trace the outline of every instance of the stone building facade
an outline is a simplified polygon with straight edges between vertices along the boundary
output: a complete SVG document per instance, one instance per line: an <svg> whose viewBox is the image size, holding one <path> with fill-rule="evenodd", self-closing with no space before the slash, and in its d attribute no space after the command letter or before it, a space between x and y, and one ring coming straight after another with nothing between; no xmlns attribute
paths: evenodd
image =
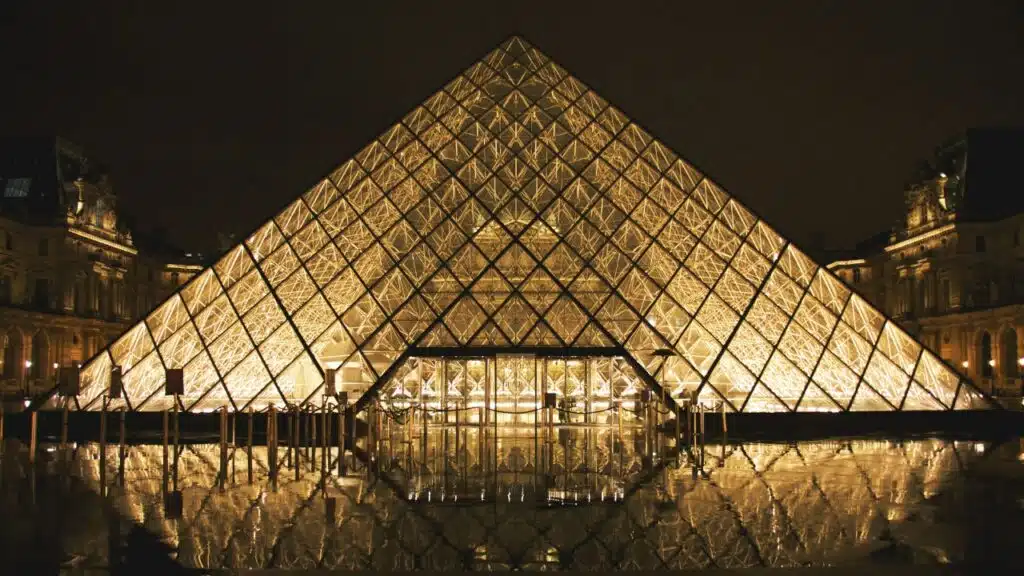
<svg viewBox="0 0 1024 576"><path fill-rule="evenodd" d="M1024 129L974 129L941 148L905 190L906 212L883 246L840 255L828 266L889 315L898 319L939 355L996 397L1021 397L1024 366L1024 186L1018 174L1024 159Z"/></svg>
<svg viewBox="0 0 1024 576"><path fill-rule="evenodd" d="M0 337L0 393L9 397L52 385L59 367L82 363L138 318L203 268L187 259L141 253L130 233L117 217L115 196L105 169L89 160L78 147L62 139L17 138L0 142Z"/></svg>

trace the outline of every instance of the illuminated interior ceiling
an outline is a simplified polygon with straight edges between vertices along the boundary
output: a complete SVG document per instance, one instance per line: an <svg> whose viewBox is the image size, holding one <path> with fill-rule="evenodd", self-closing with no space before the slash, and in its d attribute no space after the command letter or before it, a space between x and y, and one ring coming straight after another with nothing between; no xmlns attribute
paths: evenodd
<svg viewBox="0 0 1024 576"><path fill-rule="evenodd" d="M338 368L341 388L356 394L391 379L414 348L556 348L615 347L634 360L644 381L666 382L667 388L744 412L987 409L990 399L686 161L521 38L512 38L462 73L195 278L83 367L79 409L99 409L113 366L121 366L126 397L110 401L113 409L162 410L174 402L163 393L165 369L184 369L183 409L284 407L320 398L326 368Z"/></svg>

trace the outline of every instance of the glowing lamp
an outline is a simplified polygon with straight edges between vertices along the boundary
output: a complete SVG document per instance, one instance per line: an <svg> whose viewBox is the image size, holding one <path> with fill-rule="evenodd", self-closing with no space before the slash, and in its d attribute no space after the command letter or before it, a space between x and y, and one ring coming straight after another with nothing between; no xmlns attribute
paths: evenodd
<svg viewBox="0 0 1024 576"><path fill-rule="evenodd" d="M26 368L30 368L32 365L32 361L30 360L26 360L25 362L25 366Z"/></svg>
<svg viewBox="0 0 1024 576"><path fill-rule="evenodd" d="M969 366L968 360L967 362L966 360L962 362L961 365L964 369L967 369Z"/></svg>
<svg viewBox="0 0 1024 576"><path fill-rule="evenodd" d="M1024 357L1020 357L1022 358L1019 358L1018 363L1020 366L1024 367Z"/></svg>
<svg viewBox="0 0 1024 576"><path fill-rule="evenodd" d="M59 367L59 364L56 362L53 363L53 368L56 369L60 368Z"/></svg>
<svg viewBox="0 0 1024 576"><path fill-rule="evenodd" d="M992 359L991 358L988 362L988 364L990 367L994 367L995 365L995 361Z"/></svg>

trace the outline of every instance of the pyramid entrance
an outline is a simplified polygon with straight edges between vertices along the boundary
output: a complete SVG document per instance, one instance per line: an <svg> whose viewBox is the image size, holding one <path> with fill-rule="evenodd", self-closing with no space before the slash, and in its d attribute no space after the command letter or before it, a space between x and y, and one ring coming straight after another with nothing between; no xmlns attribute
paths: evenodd
<svg viewBox="0 0 1024 576"><path fill-rule="evenodd" d="M375 391L380 407L391 413L416 409L430 413L447 414L445 421L470 424L535 425L545 407L553 408L554 425L610 425L618 422L619 410L630 413L640 409L644 404L665 399L659 410L666 411L669 402L668 391L663 392L643 379L623 351L612 349L580 349L541 354L487 350L474 351L424 350L406 359L390 381Z"/></svg>
<svg viewBox="0 0 1024 576"><path fill-rule="evenodd" d="M614 349L650 391L663 382L671 403L694 393L704 402L743 412L953 410L991 408L990 398L684 158L529 43L516 36L487 54L284 208L83 366L74 408L99 410L114 373L123 374L124 392L107 404L115 409L164 410L176 401L162 394L167 375L182 370L185 393L176 399L182 410L290 408L322 400L327 371L340 370L345 381L366 392L394 386L434 361L420 350L492 348L511 355L530 350ZM451 358L441 365L469 381L477 365ZM601 374L607 357L582 355L588 374ZM492 394L527 381L501 379L494 371ZM504 369L519 362L495 354L484 359ZM546 360L552 374L576 369ZM371 399L349 397L363 406Z"/></svg>

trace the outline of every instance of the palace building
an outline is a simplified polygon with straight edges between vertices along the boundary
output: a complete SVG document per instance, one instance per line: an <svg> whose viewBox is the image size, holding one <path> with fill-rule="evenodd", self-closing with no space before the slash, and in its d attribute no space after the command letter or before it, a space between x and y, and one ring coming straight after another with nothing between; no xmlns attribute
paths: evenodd
<svg viewBox="0 0 1024 576"><path fill-rule="evenodd" d="M828 267L942 358L991 394L1020 401L1024 368L1024 195L1020 189L1019 173L1024 154L1024 129L971 129L940 147L930 161L923 164L905 193L906 209L900 224L878 241L865 243L861 249L838 257Z"/></svg>
<svg viewBox="0 0 1024 576"><path fill-rule="evenodd" d="M741 412L811 412L978 409L991 406L989 398L826 268L820 266L711 179L523 39L516 37L487 54L284 208L83 365L74 408L153 411L174 406L190 411L264 409L324 402L339 391L359 408L372 401L394 409L450 407L512 421L552 399L569 412L594 417L645 398L671 407L684 400Z"/></svg>
<svg viewBox="0 0 1024 576"><path fill-rule="evenodd" d="M94 355L129 326L203 268L181 255L156 254L139 249L128 230L117 220L116 199L106 169L86 156L78 146L59 138L8 138L0 141L0 348L0 394L19 395L50 389L59 366L74 366Z"/></svg>

